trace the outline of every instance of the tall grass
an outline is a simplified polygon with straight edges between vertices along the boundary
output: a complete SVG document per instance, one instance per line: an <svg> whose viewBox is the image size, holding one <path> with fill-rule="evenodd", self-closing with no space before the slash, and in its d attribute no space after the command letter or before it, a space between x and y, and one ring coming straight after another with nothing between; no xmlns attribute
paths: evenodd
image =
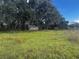
<svg viewBox="0 0 79 59"><path fill-rule="evenodd" d="M72 44L69 40L68 36L66 35L65 35L64 31L38 31L36 32L24 32L8 33L0 33L0 59L79 59L79 48L78 46L79 44Z"/></svg>
<svg viewBox="0 0 79 59"><path fill-rule="evenodd" d="M65 33L66 37L67 36L69 41L73 43L79 43L79 30L69 30L65 31Z"/></svg>

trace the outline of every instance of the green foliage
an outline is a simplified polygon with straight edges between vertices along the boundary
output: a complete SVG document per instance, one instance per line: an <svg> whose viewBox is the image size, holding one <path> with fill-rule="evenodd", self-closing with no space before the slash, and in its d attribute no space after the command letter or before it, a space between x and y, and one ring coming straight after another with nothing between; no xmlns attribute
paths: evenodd
<svg viewBox="0 0 79 59"><path fill-rule="evenodd" d="M17 33L13 32L9 33L11 32L1 33L0 34L0 59L79 59L79 48L78 46L79 44L73 43L72 43L67 39L69 38L65 35L64 31L39 31L35 32L15 32Z"/></svg>
<svg viewBox="0 0 79 59"><path fill-rule="evenodd" d="M29 0L28 4L27 1L28 0L8 0L10 1L6 0L2 0L0 4L0 27L1 29L0 30L17 30L18 29L23 30L27 29L28 31L28 26L26 26L30 24L33 25L38 26L40 30L41 29L47 29L51 28L52 29L56 27L61 28L66 28L67 27L67 23L64 18L60 14L53 4L51 4L51 0ZM29 24L26 24L27 23ZM61 26L62 25L64 26Z"/></svg>

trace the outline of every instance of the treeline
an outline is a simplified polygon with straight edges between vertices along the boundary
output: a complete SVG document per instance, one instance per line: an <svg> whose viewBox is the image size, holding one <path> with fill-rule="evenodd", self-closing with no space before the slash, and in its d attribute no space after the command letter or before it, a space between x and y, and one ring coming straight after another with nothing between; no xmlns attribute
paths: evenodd
<svg viewBox="0 0 79 59"><path fill-rule="evenodd" d="M75 29L73 30L79 30L79 23L78 22L74 22L68 25L68 29L73 29L71 30Z"/></svg>
<svg viewBox="0 0 79 59"><path fill-rule="evenodd" d="M0 30L30 30L28 29L32 26L35 26L39 28L39 30L48 29L56 29L54 28L63 29L67 29L67 27L68 21L65 21L65 18L61 15L60 14L53 4L52 2L51 4L51 0L0 0Z"/></svg>

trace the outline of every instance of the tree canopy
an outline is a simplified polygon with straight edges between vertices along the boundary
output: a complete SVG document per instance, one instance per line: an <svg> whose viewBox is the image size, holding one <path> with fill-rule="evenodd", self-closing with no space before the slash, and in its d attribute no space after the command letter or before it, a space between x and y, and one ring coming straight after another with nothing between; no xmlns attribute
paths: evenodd
<svg viewBox="0 0 79 59"><path fill-rule="evenodd" d="M65 18L61 15L57 9L51 2L51 0L0 0L0 30L28 30L29 29L29 25L34 25L39 27L39 29L54 29L55 27L60 28L67 28L67 23L69 22L65 21Z"/></svg>

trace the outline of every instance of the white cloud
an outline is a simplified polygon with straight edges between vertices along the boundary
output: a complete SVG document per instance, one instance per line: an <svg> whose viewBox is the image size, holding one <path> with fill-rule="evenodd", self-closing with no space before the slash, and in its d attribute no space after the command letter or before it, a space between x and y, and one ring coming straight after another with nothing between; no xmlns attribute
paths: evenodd
<svg viewBox="0 0 79 59"><path fill-rule="evenodd" d="M74 23L75 22L79 23L79 18L75 18L77 19L74 19Z"/></svg>
<svg viewBox="0 0 79 59"><path fill-rule="evenodd" d="M70 23L68 24L79 23L79 17L77 18L76 18L71 21L68 22Z"/></svg>
<svg viewBox="0 0 79 59"><path fill-rule="evenodd" d="M75 22L79 23L79 20L75 20Z"/></svg>

